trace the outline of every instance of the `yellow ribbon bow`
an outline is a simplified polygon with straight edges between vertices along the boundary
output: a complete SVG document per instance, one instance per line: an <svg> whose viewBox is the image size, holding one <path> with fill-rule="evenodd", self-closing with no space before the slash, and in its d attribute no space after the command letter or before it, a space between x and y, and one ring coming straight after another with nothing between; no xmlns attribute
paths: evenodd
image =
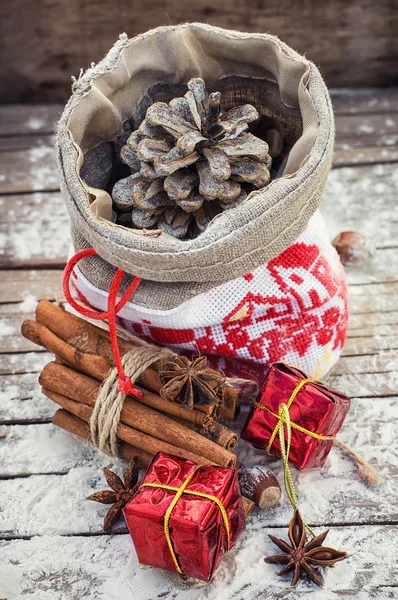
<svg viewBox="0 0 398 600"><path fill-rule="evenodd" d="M199 468L199 465L186 479L179 488L163 484L153 483L143 483L140 487L147 487L158 488L177 492L164 515L164 531L168 546L175 566L178 573L182 576L186 578L182 571L175 553L172 542L169 529L169 523L172 512L182 494L186 494L203 498L213 501L217 505L220 510L227 540L227 553L230 549L230 531L229 522L226 510L221 501L215 496L201 492L186 489Z"/></svg>

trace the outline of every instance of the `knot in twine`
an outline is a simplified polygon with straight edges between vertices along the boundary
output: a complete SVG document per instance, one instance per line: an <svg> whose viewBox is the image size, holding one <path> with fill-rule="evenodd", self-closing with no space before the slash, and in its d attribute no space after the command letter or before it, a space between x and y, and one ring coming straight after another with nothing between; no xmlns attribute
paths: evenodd
<svg viewBox="0 0 398 600"><path fill-rule="evenodd" d="M142 375L149 366L158 360L168 358L174 354L171 350L154 346L149 344L144 344L140 341L142 345L135 347L122 356L121 360L127 377L124 381L120 382L118 368L113 368L107 378L101 386L90 421L90 430L93 443L101 450L109 454L118 455L118 447L117 432L124 403L127 394L136 380Z"/></svg>

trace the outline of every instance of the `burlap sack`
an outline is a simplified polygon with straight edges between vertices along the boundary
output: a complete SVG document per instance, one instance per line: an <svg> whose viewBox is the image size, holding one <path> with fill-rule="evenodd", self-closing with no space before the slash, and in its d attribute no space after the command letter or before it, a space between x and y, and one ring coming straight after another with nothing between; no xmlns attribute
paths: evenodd
<svg viewBox="0 0 398 600"><path fill-rule="evenodd" d="M331 103L320 73L313 64L271 35L230 31L197 23L154 29L129 41L124 34L103 60L83 74L73 86L73 92L59 123L57 142L61 184L72 222L72 234L75 251L90 246L96 249L100 257L87 260L80 268L85 278L97 289L107 290L116 266L143 278L134 298L134 304L153 309L170 310L198 294L252 271L283 251L301 235L318 206L332 159L334 127ZM274 180L264 189L253 192L244 203L217 216L204 233L192 240L181 241L159 231L145 232L123 228L113 223L109 183L119 168L117 156L121 145L143 117L147 106L156 100L166 100L179 94L183 83L196 76L202 77L212 90L221 90L225 108L248 102L254 104L260 113L276 116L297 140L291 152L282 177Z"/></svg>

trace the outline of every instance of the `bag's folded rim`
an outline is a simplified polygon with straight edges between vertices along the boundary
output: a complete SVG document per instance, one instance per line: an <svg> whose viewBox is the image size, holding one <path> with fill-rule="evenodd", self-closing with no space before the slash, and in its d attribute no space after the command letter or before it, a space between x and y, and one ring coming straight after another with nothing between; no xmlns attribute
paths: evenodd
<svg viewBox="0 0 398 600"><path fill-rule="evenodd" d="M61 183L74 228L95 248L103 259L133 275L156 281L211 281L216 284L241 275L269 260L290 245L302 232L317 208L331 163L334 135L333 115L329 96L318 69L275 37L268 34L234 32L198 23L158 28L129 40L123 35L100 63L85 73L74 86L74 92L60 120L57 139ZM292 151L283 177L273 181L263 189L252 193L246 202L218 216L200 236L192 240L182 241L162 233L136 231L117 226L93 212L92 206L110 198L105 191L87 187L79 175L85 152L103 140L101 119L107 123L107 135L117 135L145 89L162 79L169 82L180 83L196 75L213 81L230 74L255 77L268 77L279 85L282 103L300 108L303 124L303 133ZM130 101L135 90L135 101Z"/></svg>

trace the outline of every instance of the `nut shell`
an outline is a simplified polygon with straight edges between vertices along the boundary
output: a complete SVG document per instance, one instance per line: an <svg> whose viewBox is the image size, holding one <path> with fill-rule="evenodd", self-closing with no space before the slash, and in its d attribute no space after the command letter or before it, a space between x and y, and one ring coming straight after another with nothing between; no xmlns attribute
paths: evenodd
<svg viewBox="0 0 398 600"><path fill-rule="evenodd" d="M258 466L247 467L242 470L239 476L239 481L242 494L254 502L256 506L262 509L270 508L278 503L281 497L281 489L278 481L271 469L264 465L256 465Z"/></svg>
<svg viewBox="0 0 398 600"><path fill-rule="evenodd" d="M357 232L351 231L345 231L336 236L332 242L332 243L339 255L341 261L344 266L360 266L370 261L374 252L369 240Z"/></svg>

